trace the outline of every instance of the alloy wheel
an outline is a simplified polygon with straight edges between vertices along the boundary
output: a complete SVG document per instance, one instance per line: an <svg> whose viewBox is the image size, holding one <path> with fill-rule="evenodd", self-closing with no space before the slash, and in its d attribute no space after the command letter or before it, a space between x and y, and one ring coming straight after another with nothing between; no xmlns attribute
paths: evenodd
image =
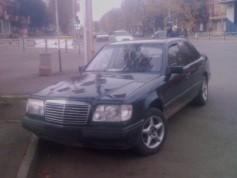
<svg viewBox="0 0 237 178"><path fill-rule="evenodd" d="M164 138L164 132L165 132L164 128L164 124L162 120L162 119L157 116L150 116L145 122L143 126L142 134L142 138L144 145L146 145L147 148L152 149L157 148L161 143Z"/></svg>

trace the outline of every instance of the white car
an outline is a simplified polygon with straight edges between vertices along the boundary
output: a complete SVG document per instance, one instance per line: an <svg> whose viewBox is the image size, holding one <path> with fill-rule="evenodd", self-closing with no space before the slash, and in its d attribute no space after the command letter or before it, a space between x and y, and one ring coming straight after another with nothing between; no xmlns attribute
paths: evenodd
<svg viewBox="0 0 237 178"><path fill-rule="evenodd" d="M167 36L167 31L156 31L152 36L152 38L166 38Z"/></svg>
<svg viewBox="0 0 237 178"><path fill-rule="evenodd" d="M105 31L100 31L96 36L96 40L97 42L104 41L109 41L109 37L108 33L104 32Z"/></svg>
<svg viewBox="0 0 237 178"><path fill-rule="evenodd" d="M118 41L128 41L133 40L133 37L126 31L115 31L115 40Z"/></svg>

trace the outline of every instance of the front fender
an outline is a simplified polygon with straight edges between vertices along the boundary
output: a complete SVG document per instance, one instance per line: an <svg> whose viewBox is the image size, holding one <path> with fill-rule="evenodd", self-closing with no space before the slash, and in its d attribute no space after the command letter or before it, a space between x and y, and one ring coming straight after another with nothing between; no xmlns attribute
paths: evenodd
<svg viewBox="0 0 237 178"><path fill-rule="evenodd" d="M149 108L154 107L162 111L163 113L164 111L164 109L163 102L160 96L155 92L151 92L145 99L144 105L146 112Z"/></svg>

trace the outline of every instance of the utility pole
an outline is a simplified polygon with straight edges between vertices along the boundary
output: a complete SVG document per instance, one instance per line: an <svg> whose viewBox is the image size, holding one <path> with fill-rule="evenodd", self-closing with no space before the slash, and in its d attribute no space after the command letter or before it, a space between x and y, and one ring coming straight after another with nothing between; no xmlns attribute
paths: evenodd
<svg viewBox="0 0 237 178"><path fill-rule="evenodd" d="M75 0L72 0L72 28L73 36L73 40L75 37Z"/></svg>
<svg viewBox="0 0 237 178"><path fill-rule="evenodd" d="M59 26L58 13L58 2L59 1L55 0L55 12L56 26L56 32L57 38L59 35Z"/></svg>
<svg viewBox="0 0 237 178"><path fill-rule="evenodd" d="M171 17L170 8L170 0L169 0L168 5L168 21L169 21Z"/></svg>
<svg viewBox="0 0 237 178"><path fill-rule="evenodd" d="M85 55L85 64L87 64L89 59L90 60L93 57L94 53L93 35L93 28L92 11L92 0L84 0L84 24L85 22L84 31L84 37Z"/></svg>
<svg viewBox="0 0 237 178"><path fill-rule="evenodd" d="M62 68L61 57L60 42L59 35L59 27L58 12L58 2L59 1L55 0L55 11L56 25L56 33L58 41L58 50L59 60L59 64L60 72L62 72Z"/></svg>

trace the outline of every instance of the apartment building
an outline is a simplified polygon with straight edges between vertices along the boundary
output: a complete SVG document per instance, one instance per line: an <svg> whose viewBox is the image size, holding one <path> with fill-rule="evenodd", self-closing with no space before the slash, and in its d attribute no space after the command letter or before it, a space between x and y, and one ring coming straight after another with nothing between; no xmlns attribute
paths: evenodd
<svg viewBox="0 0 237 178"><path fill-rule="evenodd" d="M210 31L216 31L221 32L225 31L226 27L226 6L218 3L220 1L218 0L207 0L206 4L208 11L209 16L208 27L207 29Z"/></svg>
<svg viewBox="0 0 237 178"><path fill-rule="evenodd" d="M207 4L206 4L208 11L209 15L208 28L209 31L224 32L237 32L237 0L207 0Z"/></svg>
<svg viewBox="0 0 237 178"><path fill-rule="evenodd" d="M225 31L228 32L237 32L237 0L219 0L219 4L220 4L226 7L226 27Z"/></svg>

